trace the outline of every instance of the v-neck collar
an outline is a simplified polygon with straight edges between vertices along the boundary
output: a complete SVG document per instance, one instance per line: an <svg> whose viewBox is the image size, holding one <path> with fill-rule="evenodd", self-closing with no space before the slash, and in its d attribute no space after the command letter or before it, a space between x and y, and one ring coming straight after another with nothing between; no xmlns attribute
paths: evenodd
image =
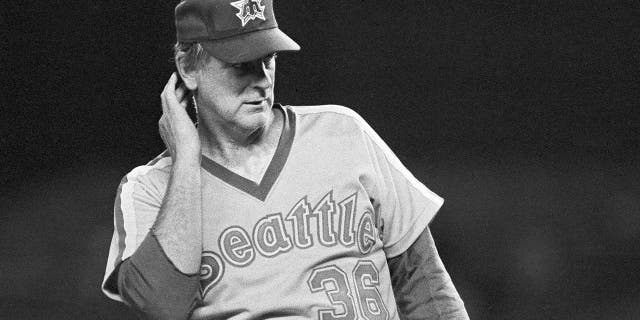
<svg viewBox="0 0 640 320"><path fill-rule="evenodd" d="M201 166L212 175L217 177L232 186L262 201L264 201L281 172L287 160L291 147L295 133L295 115L290 108L285 108L278 104L274 104L274 108L280 109L283 113L284 117L282 130L276 150L266 171L259 184L235 173L223 166L203 155L202 155Z"/></svg>

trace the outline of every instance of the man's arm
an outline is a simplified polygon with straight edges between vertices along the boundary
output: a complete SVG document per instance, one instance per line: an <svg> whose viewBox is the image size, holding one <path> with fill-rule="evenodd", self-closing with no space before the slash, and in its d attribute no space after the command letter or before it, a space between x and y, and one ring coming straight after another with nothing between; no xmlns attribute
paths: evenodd
<svg viewBox="0 0 640 320"><path fill-rule="evenodd" d="M153 228L130 258L122 262L118 269L118 290L125 301L137 312L151 319L187 319L199 300L199 275L198 270L201 257L200 212L200 178L198 169L197 174L182 171L178 168L173 167L164 201Z"/></svg>
<svg viewBox="0 0 640 320"><path fill-rule="evenodd" d="M172 167L166 192L159 212L149 234L129 259L120 264L118 272L118 291L126 302L138 312L152 319L187 319L197 302L199 281L198 272L200 267L202 247L201 220L200 142L194 125L189 118L185 109L188 98L184 86L176 89L177 75L174 73L167 83L161 96L163 111L159 124L160 134L172 156Z"/></svg>
<svg viewBox="0 0 640 320"><path fill-rule="evenodd" d="M393 288L401 320L414 319L447 319L464 320L469 319L463 303L450 278L439 256L432 236L428 226L415 242L404 253L388 260Z"/></svg>
<svg viewBox="0 0 640 320"><path fill-rule="evenodd" d="M197 273L200 267L202 247L201 224L201 181L200 170L201 148L197 130L188 115L186 109L189 98L187 90L183 85L177 88L178 76L174 71L161 94L163 114L159 122L159 132L172 157L172 169L166 194L159 214L152 228L153 233L169 258L180 271L186 273Z"/></svg>

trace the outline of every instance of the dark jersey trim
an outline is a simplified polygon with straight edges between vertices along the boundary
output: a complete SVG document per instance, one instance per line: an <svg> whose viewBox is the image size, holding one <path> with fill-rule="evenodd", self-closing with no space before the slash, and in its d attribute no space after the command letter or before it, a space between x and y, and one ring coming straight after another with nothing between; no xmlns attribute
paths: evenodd
<svg viewBox="0 0 640 320"><path fill-rule="evenodd" d="M149 232L134 254L130 258L123 261L117 269L118 279L117 283L118 291L122 297L133 309L151 319L187 319L200 302L199 284L200 280L200 273L186 274L180 271L167 256L155 237Z"/></svg>
<svg viewBox="0 0 640 320"><path fill-rule="evenodd" d="M283 111L284 116L284 120L282 132L275 153L259 185L229 170L223 166L208 158L203 155L201 165L206 171L224 181L228 184L264 202L273 185L279 176L288 158L295 135L295 115L290 108L285 108L276 103L273 107Z"/></svg>

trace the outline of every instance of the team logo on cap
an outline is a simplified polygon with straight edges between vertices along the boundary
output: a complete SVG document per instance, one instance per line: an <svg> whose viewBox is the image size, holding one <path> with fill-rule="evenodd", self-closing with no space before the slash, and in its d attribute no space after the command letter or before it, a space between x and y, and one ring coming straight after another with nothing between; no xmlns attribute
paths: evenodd
<svg viewBox="0 0 640 320"><path fill-rule="evenodd" d="M264 13L265 6L261 5L261 0L241 0L229 3L240 11L236 15L241 21L243 27L250 21L258 18L266 22L266 19Z"/></svg>

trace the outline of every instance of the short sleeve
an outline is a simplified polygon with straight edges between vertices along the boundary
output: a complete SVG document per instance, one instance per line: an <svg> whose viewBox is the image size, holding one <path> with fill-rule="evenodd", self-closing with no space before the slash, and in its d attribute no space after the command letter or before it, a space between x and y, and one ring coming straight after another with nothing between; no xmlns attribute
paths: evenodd
<svg viewBox="0 0 640 320"><path fill-rule="evenodd" d="M394 257L406 251L428 225L443 204L445 200L430 190L421 182L416 179L406 168L381 138L361 117L357 116L356 120L363 131L363 137L375 174L375 185L371 192L373 202L382 230L384 249L388 258Z"/></svg>
<svg viewBox="0 0 640 320"><path fill-rule="evenodd" d="M111 242L105 273L102 284L102 290L109 298L123 302L123 300L110 280L120 263L132 255L146 237L156 218L160 209L168 181L168 168L171 163L171 157L160 157L144 166L137 167L126 175L122 180L117 190L113 213L114 217L114 231Z"/></svg>

